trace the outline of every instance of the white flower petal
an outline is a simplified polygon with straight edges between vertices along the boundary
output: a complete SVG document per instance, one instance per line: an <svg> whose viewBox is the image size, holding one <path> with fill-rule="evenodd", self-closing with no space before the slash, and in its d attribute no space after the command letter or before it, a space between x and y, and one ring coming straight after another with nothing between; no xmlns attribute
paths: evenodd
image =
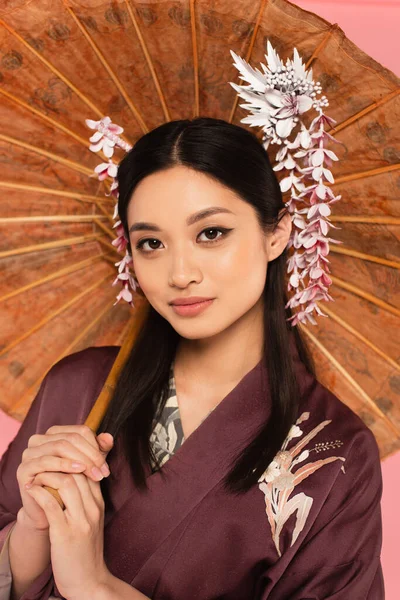
<svg viewBox="0 0 400 600"><path fill-rule="evenodd" d="M94 143L98 141L103 137L103 133L99 131L96 131L89 139L90 142Z"/></svg>
<svg viewBox="0 0 400 600"><path fill-rule="evenodd" d="M333 151L329 150L325 150L325 154L330 158L335 161L337 161L339 160L337 156Z"/></svg>
<svg viewBox="0 0 400 600"><path fill-rule="evenodd" d="M330 183L334 183L334 179L332 174L330 170L325 168L324 167L323 172L326 178Z"/></svg>
<svg viewBox="0 0 400 600"><path fill-rule="evenodd" d="M297 97L298 107L299 113L301 114L307 111L311 108L313 103L313 99L308 96L304 95L301 95Z"/></svg>
<svg viewBox="0 0 400 600"><path fill-rule="evenodd" d="M116 177L116 176L118 172L118 165L114 164L116 163L111 163L109 167L108 168L108 173L110 177Z"/></svg>
<svg viewBox="0 0 400 600"><path fill-rule="evenodd" d="M103 141L103 137L97 144L93 144L89 146L89 149L94 152L97 152L101 150L104 142Z"/></svg>
<svg viewBox="0 0 400 600"><path fill-rule="evenodd" d="M239 122L251 124L249 125L251 126L267 126L271 125L269 117L269 115L265 113L261 113L257 115L250 115L240 120L242 121Z"/></svg>
<svg viewBox="0 0 400 600"><path fill-rule="evenodd" d="M121 293L122 298L126 301L129 302L131 302L133 297L130 291L126 288L124 288Z"/></svg>
<svg viewBox="0 0 400 600"><path fill-rule="evenodd" d="M315 167L319 166L323 163L324 159L324 151L321 147L312 153L312 157L311 161L313 166Z"/></svg>
<svg viewBox="0 0 400 600"><path fill-rule="evenodd" d="M323 270L319 267L314 267L316 268L311 269L310 274L310 278L313 279L318 279L323 274Z"/></svg>
<svg viewBox="0 0 400 600"><path fill-rule="evenodd" d="M310 220L318 210L319 206L316 204L312 206L311 207L308 212L307 217Z"/></svg>
<svg viewBox="0 0 400 600"><path fill-rule="evenodd" d="M320 214L325 217L330 215L331 214L331 210L329 206L328 205L324 203L321 203L318 205Z"/></svg>
<svg viewBox="0 0 400 600"><path fill-rule="evenodd" d="M321 219L320 222L320 228L323 235L326 236L328 232L328 226L327 222Z"/></svg>
<svg viewBox="0 0 400 600"><path fill-rule="evenodd" d="M96 129L99 122L100 121L96 121L89 119L85 119L85 122L88 127L92 129Z"/></svg>
<svg viewBox="0 0 400 600"><path fill-rule="evenodd" d="M272 46L272 45L268 39L267 44L267 53L268 53L265 57L267 61L269 67L272 72L276 71L278 67L282 67L282 63L278 55Z"/></svg>
<svg viewBox="0 0 400 600"><path fill-rule="evenodd" d="M264 75L259 71L255 69L250 65L242 58L230 50L231 55L235 61L233 64L239 71L243 77L243 79L249 83L255 90L261 92L265 90L266 84L266 79Z"/></svg>
<svg viewBox="0 0 400 600"><path fill-rule="evenodd" d="M292 177L290 176L281 180L280 183L281 192L283 193L287 191L291 188L292 184Z"/></svg>
<svg viewBox="0 0 400 600"><path fill-rule="evenodd" d="M283 94L277 90L272 90L270 91L266 92L265 91L264 96L269 103L273 106L279 108L284 107Z"/></svg>
<svg viewBox="0 0 400 600"><path fill-rule="evenodd" d="M300 135L300 140L301 146L305 149L309 148L311 144L312 140L310 135L307 129L303 129Z"/></svg>
<svg viewBox="0 0 400 600"><path fill-rule="evenodd" d="M279 120L276 125L276 131L278 135L282 138L285 138L289 136L295 124L292 118L287 118L289 119Z"/></svg>
<svg viewBox="0 0 400 600"><path fill-rule="evenodd" d="M295 168L297 163L296 163L291 155L288 155L287 159L285 160L284 165L286 169L290 170Z"/></svg>
<svg viewBox="0 0 400 600"><path fill-rule="evenodd" d="M103 147L103 151L105 155L107 158L111 158L113 156L114 150L114 149L110 144L106 143L105 143Z"/></svg>
<svg viewBox="0 0 400 600"><path fill-rule="evenodd" d="M319 199L324 200L326 196L326 186L322 184L319 184L316 189L316 193Z"/></svg>
<svg viewBox="0 0 400 600"><path fill-rule="evenodd" d="M94 171L97 173L99 173L107 169L108 167L108 163L104 163L104 162L95 167Z"/></svg>
<svg viewBox="0 0 400 600"><path fill-rule="evenodd" d="M317 167L313 169L312 176L314 180L319 181L320 177L321 178L323 170L322 167Z"/></svg>

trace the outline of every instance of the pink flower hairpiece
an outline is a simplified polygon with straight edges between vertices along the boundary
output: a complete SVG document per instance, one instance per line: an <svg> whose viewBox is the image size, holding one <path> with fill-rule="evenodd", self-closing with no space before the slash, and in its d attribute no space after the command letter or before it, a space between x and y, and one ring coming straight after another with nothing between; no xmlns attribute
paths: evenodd
<svg viewBox="0 0 400 600"><path fill-rule="evenodd" d="M285 307L301 307L289 320L294 327L298 322L316 324L314 313L327 317L316 304L318 300L334 301L327 291L332 282L328 274L330 270L328 265L329 243L343 243L326 236L330 227L336 228L329 220L330 206L341 199L340 195L336 196L326 183L335 183L329 167L338 159L334 152L324 147L330 141L340 143L334 137L325 131L325 124L334 125L336 121L324 113L324 107L330 105L326 97L316 98L322 91L319 82L312 81L312 68L307 72L295 47L293 60L287 59L285 66L268 40L266 58L268 67L261 63L264 73L252 67L231 50L235 66L249 85L239 85L229 82L242 98L249 103L239 105L252 113L240 121L251 126L261 126L263 130L263 146L267 150L270 144L279 145L274 170L286 172L280 183L281 193L290 192L290 199L285 203L294 225L287 247L294 247L294 252L287 262L287 272L291 274L288 284L288 291L295 291ZM120 283L122 287L114 305L122 298L133 307L133 297L129 287L134 291L139 287L130 269L133 262L127 248L128 241L118 216L118 184L116 178L118 166L111 160L116 146L128 152L132 147L120 138L123 128L112 123L108 116L98 121L86 120L87 127L97 130L90 139L90 149L95 152L102 150L109 161L98 165L94 171L100 181L108 178L112 180L109 196L117 198L113 218L117 236L112 243L120 253L125 253L123 259L115 264L118 269L118 274L112 285ZM302 115L312 108L317 112L308 129L302 119ZM297 203L303 203L304 208L299 209Z"/></svg>

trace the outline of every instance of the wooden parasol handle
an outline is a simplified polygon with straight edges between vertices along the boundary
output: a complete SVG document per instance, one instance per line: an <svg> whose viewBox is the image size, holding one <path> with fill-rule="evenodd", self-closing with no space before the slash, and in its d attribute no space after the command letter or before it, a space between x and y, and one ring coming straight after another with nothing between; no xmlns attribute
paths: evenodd
<svg viewBox="0 0 400 600"><path fill-rule="evenodd" d="M148 313L149 307L150 306L147 300L143 298L139 298L135 304L135 312L132 318L133 322L132 326L125 338L122 344L119 352L109 373L101 391L84 424L88 426L95 434L99 426L102 421L108 407L113 394L118 377L135 342ZM65 506L58 492L58 490L48 486L43 486L57 501L63 510Z"/></svg>

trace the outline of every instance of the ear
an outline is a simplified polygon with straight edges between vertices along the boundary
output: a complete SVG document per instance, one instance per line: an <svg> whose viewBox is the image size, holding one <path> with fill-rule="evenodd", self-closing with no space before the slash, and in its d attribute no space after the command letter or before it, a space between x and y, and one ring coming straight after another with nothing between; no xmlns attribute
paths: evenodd
<svg viewBox="0 0 400 600"><path fill-rule="evenodd" d="M267 236L268 250L268 261L272 261L276 258L283 252L287 245L289 240L292 228L292 218L286 207L279 211L279 220L273 233Z"/></svg>

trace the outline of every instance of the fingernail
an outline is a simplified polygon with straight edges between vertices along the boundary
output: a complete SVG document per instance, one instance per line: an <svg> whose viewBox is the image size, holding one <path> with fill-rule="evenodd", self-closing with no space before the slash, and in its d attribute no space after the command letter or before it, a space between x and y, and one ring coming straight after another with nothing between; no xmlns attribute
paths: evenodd
<svg viewBox="0 0 400 600"><path fill-rule="evenodd" d="M73 467L71 468L75 468L79 469L84 467L86 466L82 463L77 462L73 462L71 466Z"/></svg>
<svg viewBox="0 0 400 600"><path fill-rule="evenodd" d="M105 476L108 476L110 474L110 470L107 464L108 463L104 463L100 469L101 473Z"/></svg>
<svg viewBox="0 0 400 600"><path fill-rule="evenodd" d="M93 467L91 471L93 475L97 480L101 480L103 479L103 475L101 471L97 467Z"/></svg>

